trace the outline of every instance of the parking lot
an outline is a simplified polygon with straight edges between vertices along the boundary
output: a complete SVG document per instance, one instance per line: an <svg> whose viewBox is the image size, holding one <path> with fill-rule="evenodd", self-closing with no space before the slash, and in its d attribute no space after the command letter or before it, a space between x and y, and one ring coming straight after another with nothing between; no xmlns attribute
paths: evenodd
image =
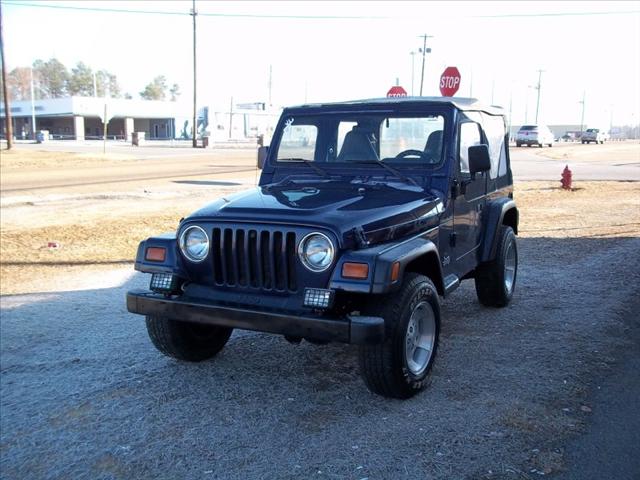
<svg viewBox="0 0 640 480"><path fill-rule="evenodd" d="M632 479L639 470L638 370L633 363L640 352L640 144L632 143L600 145L559 144L552 149L512 148L516 200L521 208L520 267L514 300L505 310L486 309L477 302L472 282L467 282L444 301L441 345L428 389L409 401L393 401L370 394L359 377L355 347L341 345L290 344L280 337L237 330L219 358L199 364L184 364L162 357L149 343L142 319L125 312L124 293L130 288L146 288L147 277L133 273L131 263L137 242L146 235L174 228L180 217L203 203L255 184L254 149L181 150L172 156L136 155L127 148L108 158L92 157L85 151L53 152L43 161L37 154L2 158L2 291L0 333L1 402L0 443L2 478L328 478L362 479L393 478L464 479L597 478L597 452L605 452L619 479ZM559 177L566 163L574 170L575 192L559 190ZM614 409L611 401L627 392L629 402ZM615 448L597 443L609 434L617 439Z"/></svg>

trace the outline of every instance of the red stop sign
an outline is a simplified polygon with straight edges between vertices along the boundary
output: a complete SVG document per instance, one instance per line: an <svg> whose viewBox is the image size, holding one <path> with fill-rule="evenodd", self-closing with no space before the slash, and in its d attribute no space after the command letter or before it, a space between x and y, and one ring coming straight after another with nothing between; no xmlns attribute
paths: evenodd
<svg viewBox="0 0 640 480"><path fill-rule="evenodd" d="M407 97L407 93L402 86L394 86L389 89L389 90L386 95L388 97Z"/></svg>
<svg viewBox="0 0 640 480"><path fill-rule="evenodd" d="M456 67L447 67L442 74L440 78L440 85L439 85L442 96L446 96L450 97L454 95L458 90L460 85L461 77L460 73Z"/></svg>

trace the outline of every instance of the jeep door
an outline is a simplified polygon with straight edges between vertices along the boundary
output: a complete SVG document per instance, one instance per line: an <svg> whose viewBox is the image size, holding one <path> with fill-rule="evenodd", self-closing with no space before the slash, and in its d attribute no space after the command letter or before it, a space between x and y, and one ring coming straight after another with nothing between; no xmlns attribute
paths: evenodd
<svg viewBox="0 0 640 480"><path fill-rule="evenodd" d="M480 124L469 120L464 120L459 124L458 135L458 143L456 172L452 191L454 207L453 232L451 242L453 249L454 259L452 271L460 278L477 266L477 253L481 240L481 230L480 225L481 213L486 200L487 172L477 173L472 177L469 171L468 150L469 146L478 145L484 143Z"/></svg>

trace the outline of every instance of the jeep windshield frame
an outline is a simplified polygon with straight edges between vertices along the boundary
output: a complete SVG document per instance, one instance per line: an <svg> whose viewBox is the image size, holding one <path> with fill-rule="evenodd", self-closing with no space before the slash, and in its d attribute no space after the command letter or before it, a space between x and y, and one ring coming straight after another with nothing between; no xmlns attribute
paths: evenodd
<svg viewBox="0 0 640 480"><path fill-rule="evenodd" d="M267 162L272 168L295 168L301 163L311 163L330 174L339 174L346 169L370 171L373 163L383 163L393 168L379 169L379 173L409 170L437 171L445 162L445 146L454 116L452 107L445 105L424 105L410 110L382 108L361 108L354 110L330 108L298 108L285 110L278 124L272 140Z"/></svg>

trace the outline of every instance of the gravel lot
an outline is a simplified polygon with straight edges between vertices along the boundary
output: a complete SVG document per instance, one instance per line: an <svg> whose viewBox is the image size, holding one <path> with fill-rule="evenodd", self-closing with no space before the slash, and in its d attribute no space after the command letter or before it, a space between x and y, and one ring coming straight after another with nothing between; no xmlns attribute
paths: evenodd
<svg viewBox="0 0 640 480"><path fill-rule="evenodd" d="M466 282L443 303L443 328L438 356L428 389L409 401L392 401L369 394L358 374L356 348L343 345L290 345L281 337L237 331L218 358L201 364L184 364L162 357L149 342L142 318L126 313L123 294L129 289L146 287L148 279L120 261L131 258L138 236L168 228L187 210L216 196L252 184L254 176L213 175L189 184L165 180L114 187L71 187L56 196L44 191L25 199L2 194L2 279L0 305L0 476L4 478L86 479L175 478L195 479L298 478L339 479L530 479L577 471L574 443L589 437L597 452L598 429L607 429L601 405L627 383L640 384L640 374L631 367L620 377L622 352L638 352L640 295L640 182L577 182L573 193L557 189L558 182L517 182L516 199L522 210L518 285L512 305L500 311L479 306L472 283ZM640 429L624 436L626 451L640 458ZM89 249L96 224L109 243L106 249ZM640 474L631 464L615 480L638 480ZM640 398L631 396L630 415L640 412ZM50 239L61 242L57 250L42 250ZM616 451L615 443L607 451L608 461ZM606 381L615 372L621 383ZM607 430L608 438L616 438L616 430Z"/></svg>
<svg viewBox="0 0 640 480"><path fill-rule="evenodd" d="M564 468L563 441L583 428L588 413L587 396L593 377L607 372L618 349L625 349L625 333L637 319L640 294L640 238L595 238L555 239L540 237L520 240L521 267L515 301L505 310L483 309L476 300L472 284L466 284L445 301L441 349L427 391L408 401L391 401L369 394L357 374L356 350L348 346L290 345L280 337L246 332L236 333L218 359L196 365L178 363L158 355L147 339L142 319L126 314L123 301L125 289L146 285L144 275L133 276L123 287L66 293L21 295L2 298L1 348L2 362L1 470L4 478L361 478L506 479L535 478Z"/></svg>

